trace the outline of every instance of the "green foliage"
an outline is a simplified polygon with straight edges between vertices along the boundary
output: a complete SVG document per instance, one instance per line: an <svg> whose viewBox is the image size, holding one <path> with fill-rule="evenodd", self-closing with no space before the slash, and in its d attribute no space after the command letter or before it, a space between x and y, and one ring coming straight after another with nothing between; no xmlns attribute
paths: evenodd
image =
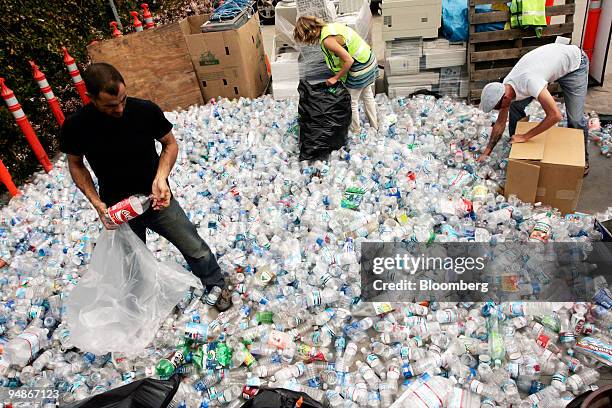
<svg viewBox="0 0 612 408"><path fill-rule="evenodd" d="M32 76L29 60L34 60L46 77L60 103L66 116L78 109L81 104L64 64L61 46L66 46L82 71L87 63L86 45L93 40L102 40L111 36L109 24L114 18L107 0L0 0L0 77L5 78L7 86L14 91L48 155L52 159L58 152L58 142L59 128ZM20 184L35 171L41 169L36 159L3 101L0 101L0 158L9 170L16 184ZM145 0L157 21L170 22L208 6L210 1L162 0ZM132 20L129 11L139 11L142 20L141 0L114 0L126 34L133 31ZM7 191L0 182L0 193Z"/></svg>

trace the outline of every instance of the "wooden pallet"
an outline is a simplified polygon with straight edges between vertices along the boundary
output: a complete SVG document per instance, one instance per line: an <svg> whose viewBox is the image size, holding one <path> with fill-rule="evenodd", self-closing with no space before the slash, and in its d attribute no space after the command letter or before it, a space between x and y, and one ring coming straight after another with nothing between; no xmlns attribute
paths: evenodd
<svg viewBox="0 0 612 408"><path fill-rule="evenodd" d="M515 29L484 32L476 32L476 25L488 23L509 22L511 14L507 11L495 11L487 13L476 13L476 6L495 3L491 0L469 0L468 19L469 23L468 58L469 86L468 99L471 103L478 101L483 87L487 82L500 81L508 74L519 59L528 52L542 45L554 42L557 36L571 37L574 29L573 16L575 12L575 0L565 0L565 4L550 6L546 8L546 15L551 17L558 16L565 16L565 22L560 24L552 24L544 28L542 38L537 38L533 29ZM553 91L559 90L556 83L549 88Z"/></svg>

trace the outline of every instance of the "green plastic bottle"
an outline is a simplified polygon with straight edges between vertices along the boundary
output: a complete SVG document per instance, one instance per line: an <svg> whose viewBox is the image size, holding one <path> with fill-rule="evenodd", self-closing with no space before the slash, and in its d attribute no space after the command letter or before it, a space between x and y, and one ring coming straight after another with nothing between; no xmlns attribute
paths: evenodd
<svg viewBox="0 0 612 408"><path fill-rule="evenodd" d="M198 370L202 370L206 365L206 358L207 354L205 348L207 346L203 345L205 346L198 346L196 350L192 352L192 361L194 365Z"/></svg>
<svg viewBox="0 0 612 408"><path fill-rule="evenodd" d="M491 359L495 364L496 366L500 366L504 358L505 354L505 348L502 335L501 335L499 327L499 319L495 310L489 317L487 323L488 333L489 347L491 355Z"/></svg>
<svg viewBox="0 0 612 408"><path fill-rule="evenodd" d="M263 324L272 324L273 322L273 312L269 311L261 311L263 312L258 312L256 315L256 319L258 323Z"/></svg>
<svg viewBox="0 0 612 408"><path fill-rule="evenodd" d="M167 358L161 359L156 366L156 373L162 378L169 378L174 372L177 368L185 362L185 354L186 348L184 346L179 348L175 351Z"/></svg>
<svg viewBox="0 0 612 408"><path fill-rule="evenodd" d="M231 348L224 343L219 343L216 348L215 352L217 361L221 366L226 367L230 364L232 357L232 352Z"/></svg>

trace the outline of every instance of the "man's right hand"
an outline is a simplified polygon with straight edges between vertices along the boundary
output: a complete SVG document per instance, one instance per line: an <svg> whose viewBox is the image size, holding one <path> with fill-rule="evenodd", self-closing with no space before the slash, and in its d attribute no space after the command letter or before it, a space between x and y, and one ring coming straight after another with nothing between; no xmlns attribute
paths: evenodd
<svg viewBox="0 0 612 408"><path fill-rule="evenodd" d="M94 206L94 207L98 213L100 221L101 221L104 226L107 230L114 230L118 228L119 226L112 222L112 221L108 215L107 209L108 211L108 209L105 203L101 202L92 205Z"/></svg>
<svg viewBox="0 0 612 408"><path fill-rule="evenodd" d="M488 149L485 149L483 153L478 157L477 162L480 163L485 162L488 158L491 153L492 150L487 148Z"/></svg>

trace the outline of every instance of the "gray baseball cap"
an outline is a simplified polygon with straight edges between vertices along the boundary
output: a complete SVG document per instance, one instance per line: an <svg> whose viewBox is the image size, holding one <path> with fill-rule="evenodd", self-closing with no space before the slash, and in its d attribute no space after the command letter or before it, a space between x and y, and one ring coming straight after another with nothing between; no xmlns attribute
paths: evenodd
<svg viewBox="0 0 612 408"><path fill-rule="evenodd" d="M483 89L481 94L481 98L480 109L486 113L487 113L494 109L499 102L505 94L505 85L499 82L494 82L486 85Z"/></svg>

